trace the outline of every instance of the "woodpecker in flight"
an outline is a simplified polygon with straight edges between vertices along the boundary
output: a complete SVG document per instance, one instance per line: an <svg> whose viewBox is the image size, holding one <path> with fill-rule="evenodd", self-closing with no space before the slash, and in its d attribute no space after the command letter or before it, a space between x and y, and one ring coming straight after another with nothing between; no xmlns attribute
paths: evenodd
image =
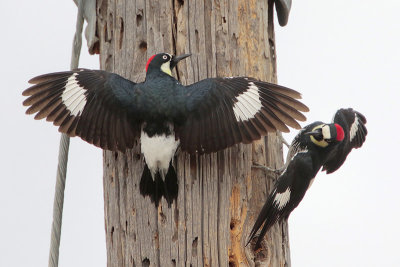
<svg viewBox="0 0 400 267"><path fill-rule="evenodd" d="M170 205L178 195L177 175L172 163L173 158L178 147L183 151L193 154L211 153L219 151L238 143L250 143L269 133L277 130L288 132L288 127L301 128L296 120L305 121L305 116L300 112L307 112L309 108L297 100L301 98L300 93L288 88L247 77L209 78L187 86L182 85L179 81L172 77L172 71L179 61L191 55L187 54L178 56L162 53L151 56L146 65L146 80L141 83L135 83L116 74L98 70L78 69L71 71L46 74L34 78L28 81L34 85L23 92L23 96L30 96L22 103L28 107L26 114L36 114L35 119L46 119L59 127L59 131L71 136L78 136L90 143L103 149L122 152L133 147L135 139L140 138L145 164L140 183L140 191L142 195L149 196L157 206L163 195Z"/></svg>
<svg viewBox="0 0 400 267"><path fill-rule="evenodd" d="M248 243L252 240L260 228L264 224L255 244L255 248L258 249L265 234L278 220L287 219L292 211L297 207L303 198L306 192L311 185L316 175L321 168L329 173L336 171L344 162L347 156L353 148L360 148L366 139L367 131L365 126L366 120L362 114L350 108L347 109L341 109L337 111L331 124L326 124L319 121L312 123L301 130L294 139L289 149L287 162L285 168L276 182L272 191L260 212L256 221L250 233Z"/></svg>

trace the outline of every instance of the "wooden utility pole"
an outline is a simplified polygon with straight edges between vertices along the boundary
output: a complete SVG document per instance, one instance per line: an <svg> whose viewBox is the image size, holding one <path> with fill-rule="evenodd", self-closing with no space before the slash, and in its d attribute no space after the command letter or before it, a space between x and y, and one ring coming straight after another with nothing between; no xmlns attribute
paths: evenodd
<svg viewBox="0 0 400 267"><path fill-rule="evenodd" d="M105 223L108 266L290 266L290 260L286 223L274 226L267 235L260 251L254 253L250 245L245 248L245 243L254 221L266 198L275 179L262 171L251 167L253 162L274 167L282 166L282 145L273 133L267 137L250 145L239 145L211 155L193 156L178 151L176 161L179 184L179 193L177 201L170 209L164 199L157 210L148 197L144 199L139 192L139 183L144 164L139 145L125 153L104 151L104 183ZM101 68L121 75L135 81L143 81L145 76L144 69L147 59L155 53L166 52L173 54L193 53L191 57L179 63L175 76L184 84L189 84L208 77L245 75L276 83L275 45L272 14L272 1L262 0L97 0L97 21Z"/></svg>

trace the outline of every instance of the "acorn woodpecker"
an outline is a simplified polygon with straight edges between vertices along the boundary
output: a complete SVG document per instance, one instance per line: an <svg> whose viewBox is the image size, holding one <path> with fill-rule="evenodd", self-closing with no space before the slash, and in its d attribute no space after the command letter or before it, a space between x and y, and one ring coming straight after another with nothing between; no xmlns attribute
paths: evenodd
<svg viewBox="0 0 400 267"><path fill-rule="evenodd" d="M289 131L288 127L301 128L296 120L305 121L305 116L300 112L307 112L309 108L297 100L301 98L300 93L288 88L247 77L209 78L187 86L182 85L179 81L172 77L172 71L179 61L191 55L187 54L178 56L162 53L151 56L146 65L146 80L141 83L135 83L116 74L98 70L79 69L71 71L46 74L33 78L28 82L36 84L23 92L23 96L30 96L22 103L28 107L26 114L36 113L35 119L47 119L59 127L59 131L72 136L79 136L84 140L103 149L124 151L133 147L135 139L140 138L145 164L140 184L140 191L143 196L149 195L157 206L163 195L170 205L178 193L177 176L172 160L178 147L183 151L193 154L211 153L219 151L238 143L249 143L268 133L278 130L285 132Z"/></svg>
<svg viewBox="0 0 400 267"><path fill-rule="evenodd" d="M301 130L294 139L289 149L288 158L290 158L285 165L285 169L277 180L250 233L248 243L254 238L258 230L264 225L256 241L255 248L259 248L263 237L270 228L279 220L288 218L290 214L300 203L321 167L329 173L333 172L341 166L352 149L361 147L365 140L367 133L365 117L360 113L350 108L348 109L341 109L337 111L332 124L326 124L319 121L312 123Z"/></svg>

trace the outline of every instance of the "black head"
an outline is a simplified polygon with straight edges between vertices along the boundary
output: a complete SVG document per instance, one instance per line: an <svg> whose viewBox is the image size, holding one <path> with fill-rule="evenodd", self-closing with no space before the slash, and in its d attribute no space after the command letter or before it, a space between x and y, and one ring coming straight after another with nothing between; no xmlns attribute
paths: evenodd
<svg viewBox="0 0 400 267"><path fill-rule="evenodd" d="M310 127L307 131L306 129L305 135L309 136L310 140L316 145L320 147L326 147L330 144L332 143L341 142L344 138L344 132L342 127L338 124L333 123L329 124L322 123L318 123L315 125L311 125L314 127Z"/></svg>
<svg viewBox="0 0 400 267"><path fill-rule="evenodd" d="M154 56L150 57L146 65L146 72L147 72L152 69L157 69L162 71L168 74L168 75L172 75L172 71L174 67L178 64L179 61L185 58L190 56L192 54L186 54L178 56L171 55L167 53L159 53L161 54L152 55Z"/></svg>

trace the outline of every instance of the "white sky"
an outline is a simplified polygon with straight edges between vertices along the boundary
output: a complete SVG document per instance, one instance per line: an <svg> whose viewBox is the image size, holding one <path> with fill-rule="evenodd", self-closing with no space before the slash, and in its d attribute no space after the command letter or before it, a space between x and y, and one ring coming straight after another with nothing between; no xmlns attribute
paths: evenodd
<svg viewBox="0 0 400 267"><path fill-rule="evenodd" d="M346 0L329 1L311 0L294 0L288 26L276 29L279 83L303 92L304 101L310 108L307 124L316 120L330 121L335 111L342 107L353 107L367 117L369 134L363 147L352 152L340 170L330 175L320 174L300 205L292 214L289 221L292 266L300 267L341 266L398 266L400 230L399 195L400 179L397 169L398 160L395 153L400 149L396 134L400 133L398 100L400 96L399 89L400 37L399 1ZM33 120L33 116L24 115L22 90L28 86L27 80L39 74L69 69L72 38L75 30L76 8L72 1L25 1L5 1L2 5L3 12L1 17L2 32L0 72L3 86L0 92L1 152L0 221L0 266L47 266L59 137L59 133L51 123ZM102 154L100 150L74 137L71 141L59 266L106 266L102 184ZM85 43L79 66L89 68L98 68L98 58L87 54ZM286 135L289 143L296 132Z"/></svg>

